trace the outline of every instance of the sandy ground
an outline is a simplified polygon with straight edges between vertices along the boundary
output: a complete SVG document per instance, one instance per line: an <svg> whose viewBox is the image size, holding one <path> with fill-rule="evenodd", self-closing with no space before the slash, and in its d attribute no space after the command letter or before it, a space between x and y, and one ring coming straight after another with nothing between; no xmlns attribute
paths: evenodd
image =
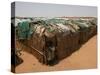
<svg viewBox="0 0 100 75"><path fill-rule="evenodd" d="M60 61L60 62L53 66L44 65L39 62L38 61L34 56L28 53L23 51L21 56L20 56L24 61L24 62L16 67L16 72L18 73L29 72L33 72L48 71L53 71L57 70L55 71L64 70L68 70L83 69L89 69L96 68L97 66L97 44L96 46L97 42L97 36L95 36L92 38L86 43L78 50L75 52L70 56Z"/></svg>

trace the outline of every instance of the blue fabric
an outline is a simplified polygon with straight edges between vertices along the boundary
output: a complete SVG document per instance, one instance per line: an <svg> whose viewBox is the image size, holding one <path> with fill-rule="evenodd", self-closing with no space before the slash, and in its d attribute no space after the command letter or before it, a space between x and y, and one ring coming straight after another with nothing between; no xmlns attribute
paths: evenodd
<svg viewBox="0 0 100 75"><path fill-rule="evenodd" d="M21 39L27 39L31 36L32 32L30 26L29 27L29 22L25 21L24 22L20 22L18 25L18 38Z"/></svg>

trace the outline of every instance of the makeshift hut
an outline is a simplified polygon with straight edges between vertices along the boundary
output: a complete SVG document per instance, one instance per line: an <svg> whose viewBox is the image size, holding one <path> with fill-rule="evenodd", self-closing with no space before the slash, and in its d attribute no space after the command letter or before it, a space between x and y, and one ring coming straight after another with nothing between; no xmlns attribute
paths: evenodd
<svg viewBox="0 0 100 75"><path fill-rule="evenodd" d="M72 53L80 48L82 44L83 44L87 41L94 35L96 34L97 27L96 18L88 19L84 20L80 18L78 19L66 19L58 18L60 19L52 18L54 19L40 20L40 19L36 21L30 22L25 21L23 22L19 22L18 27L18 34L17 36L20 41L23 44L31 49L29 52L35 56L41 63L46 64L50 64L51 62L55 62L56 60L60 60L72 54Z"/></svg>

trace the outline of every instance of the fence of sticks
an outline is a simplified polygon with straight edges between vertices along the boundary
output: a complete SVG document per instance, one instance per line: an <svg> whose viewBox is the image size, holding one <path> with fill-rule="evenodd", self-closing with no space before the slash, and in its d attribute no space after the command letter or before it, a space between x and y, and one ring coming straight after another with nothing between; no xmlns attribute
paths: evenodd
<svg viewBox="0 0 100 75"><path fill-rule="evenodd" d="M97 20L96 18L82 19L83 18L75 19L76 18L72 19L60 18L61 19L55 18L51 18L53 19L42 20L38 20L30 22L25 21L23 22L18 23L18 25L16 29L16 34L17 38L21 41L20 42L29 48L31 49L24 49L29 52L36 57L39 61L40 62L44 64L50 64L63 59L66 57L67 57L73 53L73 52L77 50L86 42L93 36L97 34Z"/></svg>

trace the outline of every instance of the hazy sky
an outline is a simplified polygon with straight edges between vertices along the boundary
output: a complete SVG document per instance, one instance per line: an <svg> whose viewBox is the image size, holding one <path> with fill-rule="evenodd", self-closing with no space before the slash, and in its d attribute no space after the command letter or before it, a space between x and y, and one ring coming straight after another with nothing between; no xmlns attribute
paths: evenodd
<svg viewBox="0 0 100 75"><path fill-rule="evenodd" d="M38 3L24 2L16 2L16 7L15 5L16 10L15 8L16 12L16 16L20 16L23 17L21 16L30 17L42 17L40 16L44 17L48 17L63 16L85 16L96 17L97 15L97 7L93 6L80 6L76 5L78 6L74 5L68 5L56 4L52 4Z"/></svg>

